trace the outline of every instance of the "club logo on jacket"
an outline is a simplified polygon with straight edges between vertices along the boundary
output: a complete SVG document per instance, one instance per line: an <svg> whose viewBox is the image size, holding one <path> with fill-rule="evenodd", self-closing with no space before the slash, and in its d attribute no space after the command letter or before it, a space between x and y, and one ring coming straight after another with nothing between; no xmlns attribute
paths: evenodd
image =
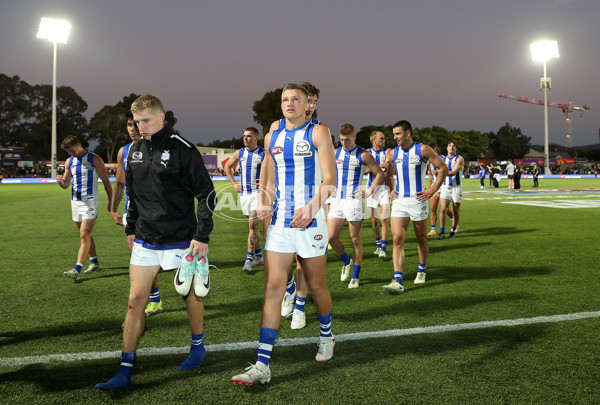
<svg viewBox="0 0 600 405"><path fill-rule="evenodd" d="M161 163L166 169L169 160L170 158L170 151L166 150L164 150L161 155Z"/></svg>
<svg viewBox="0 0 600 405"><path fill-rule="evenodd" d="M136 151L131 154L131 159L133 160L129 163L138 163L142 161L143 154L141 153L143 152Z"/></svg>

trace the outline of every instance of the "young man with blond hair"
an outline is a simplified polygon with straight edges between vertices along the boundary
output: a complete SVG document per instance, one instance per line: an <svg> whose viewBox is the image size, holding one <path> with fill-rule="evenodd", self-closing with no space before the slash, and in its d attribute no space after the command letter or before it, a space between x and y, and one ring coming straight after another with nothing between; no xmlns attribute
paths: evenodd
<svg viewBox="0 0 600 405"><path fill-rule="evenodd" d="M62 140L61 147L71 156L65 163L65 173L56 177L57 182L61 188L66 189L72 182L72 194L71 198L72 218L78 229L80 237L80 246L74 268L68 271L63 272L63 275L78 281L83 265L89 256L91 265L83 273L89 273L100 269L100 265L97 257L96 248L92 233L99 207L98 178L102 180L108 199L108 208L109 212L112 193L110 182L104 163L101 157L83 148L81 142L76 136L71 135Z"/></svg>
<svg viewBox="0 0 600 405"><path fill-rule="evenodd" d="M336 151L336 164L337 172L335 198L331 203L327 220L330 244L343 263L340 280L345 282L350 278L348 288L353 289L358 288L360 283L360 274L363 256L362 237L361 235L364 217L364 198L372 195L376 187L384 181L385 175L371 154L356 144L356 134L353 124L343 124L339 131L339 138L342 145ZM346 220L348 223L350 236L353 247L352 258L348 256L344 245L339 238L342 229ZM367 190L363 191L361 187L364 173L367 166L375 178Z"/></svg>
<svg viewBox="0 0 600 405"><path fill-rule="evenodd" d="M387 255L387 239L389 232L390 201L389 196L389 186L384 183L376 187L372 195L367 198L367 206L371 211L372 228L376 244L376 249L373 253L380 258L385 259ZM374 158L377 163L385 174L387 169L386 156L387 149L385 146L385 135L379 131L373 131L370 135L370 141L373 146L367 150ZM369 174L367 188L371 186L376 176L367 168L365 172Z"/></svg>
<svg viewBox="0 0 600 405"><path fill-rule="evenodd" d="M265 296L260 329L258 354L256 363L247 368L245 372L231 378L234 383L244 385L270 382L271 376L269 365L274 344L277 337L281 319L281 304L294 257L298 258L304 272L314 300L320 325L320 341L315 361L324 362L332 358L335 344L331 326L332 312L331 297L327 288L325 275L327 239L327 229L322 205L332 191L335 180L335 161L329 130L324 125L315 125L305 119L308 96L306 89L298 84L288 84L283 89L281 106L286 122L284 128L271 131L265 138L265 161L260 180L258 213L260 218L272 214L265 247L265 269L266 277Z"/></svg>
<svg viewBox="0 0 600 405"><path fill-rule="evenodd" d="M192 337L189 355L178 369L182 371L194 369L201 364L206 354L203 343L204 319L204 305L201 297L207 294L210 283L205 256L208 252L209 235L213 228L212 214L215 204L213 184L198 150L194 145L174 132L170 124L166 122L163 104L157 97L147 94L136 99L130 107L142 138L132 145L127 161L126 182L130 200L125 229L128 244L132 251L129 270L130 278L130 289L128 307L124 328L121 364L118 374L107 382L97 384L96 388L104 390L124 389L131 387L131 371L136 359L136 349L145 325L144 307L154 279L160 269L178 269L175 279L176 288L185 300ZM198 200L197 215L194 198ZM190 291L194 280L194 292ZM204 258L195 260L190 258Z"/></svg>

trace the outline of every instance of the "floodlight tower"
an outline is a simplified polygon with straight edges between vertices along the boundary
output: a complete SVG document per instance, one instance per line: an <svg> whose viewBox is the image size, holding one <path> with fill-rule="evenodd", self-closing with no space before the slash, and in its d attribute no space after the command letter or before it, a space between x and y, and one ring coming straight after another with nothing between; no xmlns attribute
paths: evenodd
<svg viewBox="0 0 600 405"><path fill-rule="evenodd" d="M547 95L548 90L551 88L551 79L547 77L547 73L546 64L549 59L554 58L559 58L559 54L557 41L549 41L539 41L531 44L530 47L532 59L534 61L539 61L543 62L543 77L540 81L541 87L540 89L544 91L544 157L545 161L544 166L544 174L551 174L549 163L549 152L548 129L548 118Z"/></svg>
<svg viewBox="0 0 600 405"><path fill-rule="evenodd" d="M56 77L57 55L57 41L66 44L71 28L71 24L66 21L49 18L41 18L39 29L37 35L38 38L47 39L53 42L54 47L53 58L53 73L52 96L52 131L51 154L51 176L56 178L57 170L57 154L56 113Z"/></svg>

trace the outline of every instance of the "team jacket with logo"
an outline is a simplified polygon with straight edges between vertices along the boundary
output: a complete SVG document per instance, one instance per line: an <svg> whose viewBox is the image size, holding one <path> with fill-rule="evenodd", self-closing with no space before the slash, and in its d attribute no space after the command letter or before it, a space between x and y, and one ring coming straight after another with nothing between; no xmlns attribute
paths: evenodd
<svg viewBox="0 0 600 405"><path fill-rule="evenodd" d="M209 243L209 235L213 228L212 213L216 203L213 183L206 169L200 153L194 145L180 136L174 133L169 123L165 121L164 128L152 136L152 141L148 142L141 138L131 146L127 159L126 184L129 193L130 203L127 218L126 235L135 234L136 239L154 245L160 245L195 240L205 243ZM194 207L195 203L194 198L198 199L197 218Z"/></svg>

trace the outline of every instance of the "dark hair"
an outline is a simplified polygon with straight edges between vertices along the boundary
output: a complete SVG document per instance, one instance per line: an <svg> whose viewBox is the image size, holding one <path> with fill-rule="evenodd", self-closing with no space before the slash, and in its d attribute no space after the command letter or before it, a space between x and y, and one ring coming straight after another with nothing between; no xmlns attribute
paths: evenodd
<svg viewBox="0 0 600 405"><path fill-rule="evenodd" d="M129 120L129 119L133 120L133 114L131 110L128 110L125 114L125 118Z"/></svg>
<svg viewBox="0 0 600 405"><path fill-rule="evenodd" d="M299 84L304 87L307 91L309 96L316 96L318 99L320 96L320 90L315 87L312 83L308 82L303 82Z"/></svg>
<svg viewBox="0 0 600 405"><path fill-rule="evenodd" d="M61 144L61 149L65 150L76 145L81 144L81 142L76 136L72 135L67 135L63 140Z"/></svg>
<svg viewBox="0 0 600 405"><path fill-rule="evenodd" d="M404 120L400 120L393 125L393 128L400 127L406 132L407 131L411 131L412 134L412 127L410 123L408 121Z"/></svg>

